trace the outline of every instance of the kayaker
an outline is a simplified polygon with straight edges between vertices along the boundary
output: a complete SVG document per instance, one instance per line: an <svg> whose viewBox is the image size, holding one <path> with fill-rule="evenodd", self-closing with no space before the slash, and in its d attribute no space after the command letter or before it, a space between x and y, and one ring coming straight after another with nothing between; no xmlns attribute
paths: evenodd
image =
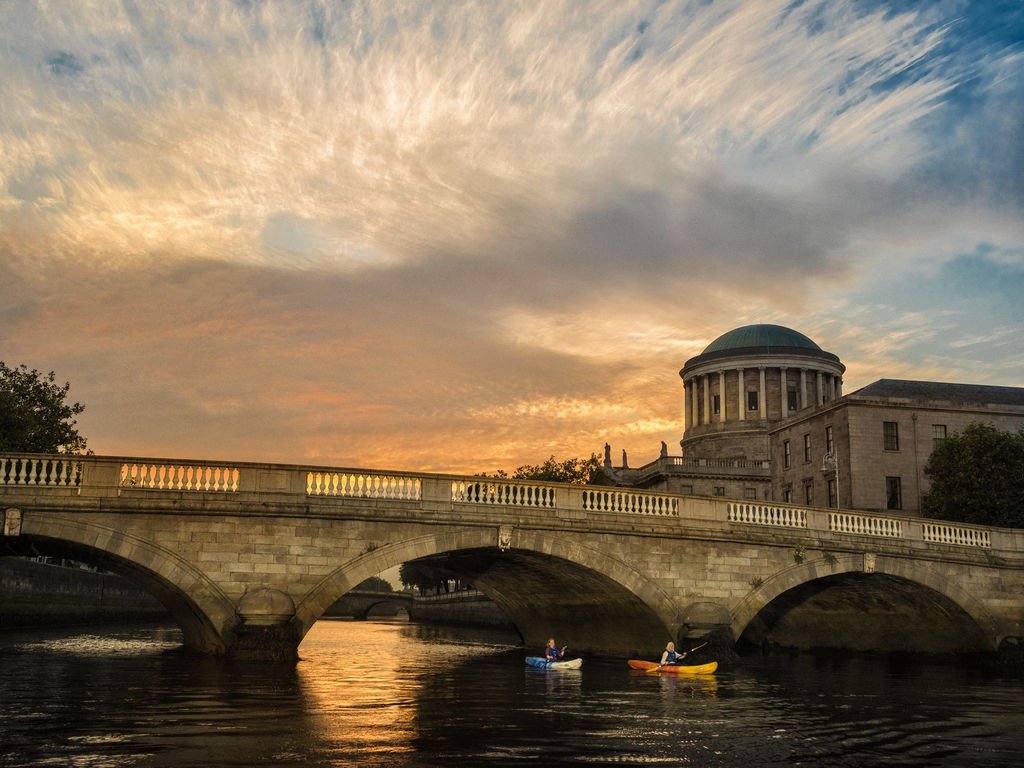
<svg viewBox="0 0 1024 768"><path fill-rule="evenodd" d="M566 647L559 649L556 647L555 638L550 638L545 649L544 654L545 660L549 662L556 661L562 658Z"/></svg>
<svg viewBox="0 0 1024 768"><path fill-rule="evenodd" d="M686 657L687 653L685 651L679 652L675 651L675 646L673 642L668 642L665 650L662 655L660 663L662 666L671 665L678 665L681 660Z"/></svg>

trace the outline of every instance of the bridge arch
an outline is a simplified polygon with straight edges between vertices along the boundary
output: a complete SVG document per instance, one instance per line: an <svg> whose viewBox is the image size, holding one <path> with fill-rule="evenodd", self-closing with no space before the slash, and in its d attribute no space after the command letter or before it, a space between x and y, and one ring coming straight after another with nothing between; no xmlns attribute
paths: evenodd
<svg viewBox="0 0 1024 768"><path fill-rule="evenodd" d="M174 552L146 540L101 524L62 516L33 514L27 518L20 538L20 546L27 549L33 546L47 552L92 563L123 577L150 593L164 606L181 628L185 647L198 652L218 654L226 652L230 644L230 634L238 622L233 602L205 575Z"/></svg>
<svg viewBox="0 0 1024 768"><path fill-rule="evenodd" d="M297 602L293 633L300 639L336 599L365 579L404 562L432 556L448 555L447 566L495 602L515 625L528 645L542 645L552 634L575 649L615 655L659 651L667 639L674 639L679 629L680 608L654 579L607 553L534 530L522 537L514 533L507 548L498 548L496 529L469 529L419 537L379 547L339 566Z"/></svg>
<svg viewBox="0 0 1024 768"><path fill-rule="evenodd" d="M752 589L733 609L732 636L737 639L754 629L753 624L775 603L784 601L787 595L799 596L803 588L808 595L816 586L823 588L856 581L866 584L888 585L909 595L915 591L926 597L925 602L947 618L951 627L959 627L963 647L945 647L938 641L933 649L919 647L878 649L882 650L989 651L995 650L1002 636L999 626L981 602L950 576L924 562L865 554L851 553L811 559L786 569ZM955 639L943 638L951 646Z"/></svg>

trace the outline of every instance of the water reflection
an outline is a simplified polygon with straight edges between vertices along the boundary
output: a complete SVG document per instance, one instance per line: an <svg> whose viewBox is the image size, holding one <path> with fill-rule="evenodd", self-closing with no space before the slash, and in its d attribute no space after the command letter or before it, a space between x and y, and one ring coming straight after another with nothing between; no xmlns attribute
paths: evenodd
<svg viewBox="0 0 1024 768"><path fill-rule="evenodd" d="M383 768L588 764L737 766L788 765L1017 766L1024 724L1024 687L1018 678L953 667L847 658L751 659L710 676L650 675L629 670L622 661L587 659L581 670L540 670L524 665L525 652L503 633L466 636L451 630L395 623L327 621L316 624L300 649L299 665L234 664L177 653L180 634L164 629L93 633L0 635L0 766L256 766L371 766Z"/></svg>

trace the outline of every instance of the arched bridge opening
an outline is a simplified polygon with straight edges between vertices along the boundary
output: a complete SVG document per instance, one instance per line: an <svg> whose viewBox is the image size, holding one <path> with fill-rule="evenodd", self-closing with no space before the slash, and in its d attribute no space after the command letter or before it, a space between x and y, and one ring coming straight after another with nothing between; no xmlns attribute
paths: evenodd
<svg viewBox="0 0 1024 768"><path fill-rule="evenodd" d="M568 645L571 649L605 655L631 655L665 642L671 636L662 619L634 593L609 577L583 565L541 553L517 549L480 548L439 554L421 561L472 585L494 602L515 627L527 646L540 650L551 636L560 646Z"/></svg>
<svg viewBox="0 0 1024 768"><path fill-rule="evenodd" d="M802 583L783 592L765 605L747 625L736 643L739 650L778 647L812 650L825 649L864 652L906 652L940 654L979 652L989 650L986 633L973 616L947 595L920 583L895 575L851 571L829 575Z"/></svg>
<svg viewBox="0 0 1024 768"><path fill-rule="evenodd" d="M468 530L455 536L427 537L379 547L340 567L297 604L293 635L300 639L333 602L366 577L408 561L424 559L477 589L493 601L514 626L528 647L542 648L550 636L577 652L616 656L655 652L675 636L677 608L655 583L623 563L594 550L563 544L557 539L534 534L529 543L510 541L508 547L493 546L493 533Z"/></svg>
<svg viewBox="0 0 1024 768"><path fill-rule="evenodd" d="M129 585L153 598L153 603L148 605L136 598L132 603L133 609L112 602L107 596L107 605L103 606L103 595L98 596L94 611L82 610L83 615L89 615L92 619L119 618L123 612L131 610L132 616L174 621L181 629L184 648L207 653L225 651L221 631L214 627L206 610L196 605L188 591L176 583L171 572L177 570L165 561L159 571L145 567L137 557L139 552L120 553L115 545L106 548L70 538L66 539L37 535L27 535L12 539L5 539L2 554L17 557L44 557L72 561L94 567L119 577ZM76 589L83 589L82 577L73 580Z"/></svg>

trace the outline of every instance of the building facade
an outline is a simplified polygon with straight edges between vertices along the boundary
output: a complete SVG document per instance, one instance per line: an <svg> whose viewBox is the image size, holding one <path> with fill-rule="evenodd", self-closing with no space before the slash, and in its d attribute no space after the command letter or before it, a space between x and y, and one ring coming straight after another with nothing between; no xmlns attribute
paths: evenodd
<svg viewBox="0 0 1024 768"><path fill-rule="evenodd" d="M777 501L806 505L918 515L927 484L923 471L934 445L976 421L1013 431L1024 427L1024 388L882 379L850 394L843 395L844 363L804 335L783 326L760 324L733 329L715 340L699 355L687 361L679 373L683 381L685 430L680 444L682 456L669 456L664 448L658 459L637 469L612 467L606 456L605 471L616 483L679 493Z"/></svg>

